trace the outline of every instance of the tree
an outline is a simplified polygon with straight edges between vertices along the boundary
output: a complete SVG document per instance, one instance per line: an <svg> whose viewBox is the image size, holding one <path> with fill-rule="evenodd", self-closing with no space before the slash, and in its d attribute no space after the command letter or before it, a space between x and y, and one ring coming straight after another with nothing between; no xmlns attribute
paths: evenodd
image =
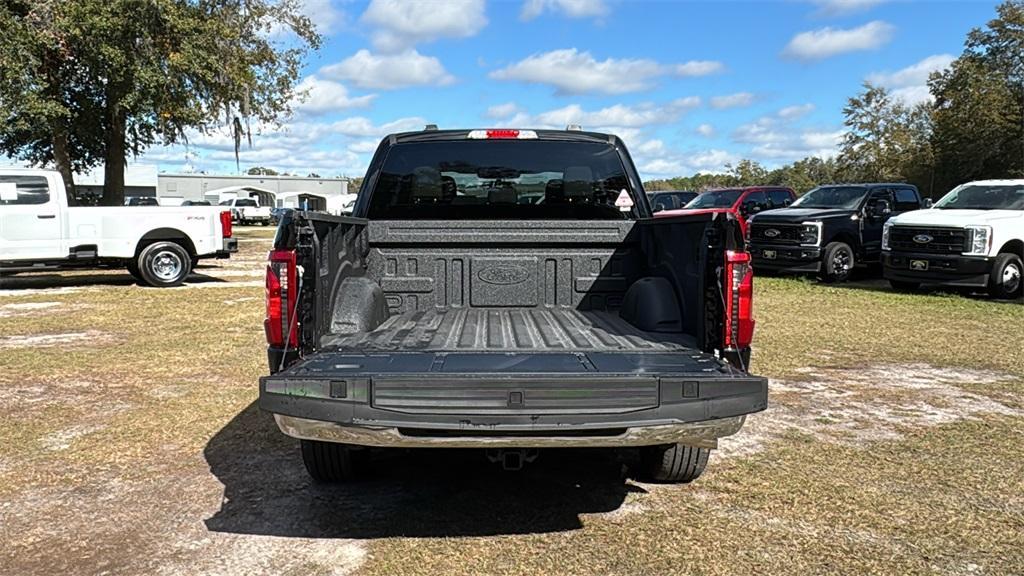
<svg viewBox="0 0 1024 576"><path fill-rule="evenodd" d="M311 21L298 11L299 0L75 0L6 0L0 10L0 114L6 120L0 127L0 150L35 164L55 164L69 185L72 170L105 164L104 204L122 204L125 160L155 143L172 144L225 126L233 137L236 159L243 139L251 143L250 123L273 124L289 112L305 51L319 47L320 39Z"/></svg>
<svg viewBox="0 0 1024 576"><path fill-rule="evenodd" d="M274 176L279 174L276 170L266 167L259 166L250 168L247 172L248 175L267 175Z"/></svg>
<svg viewBox="0 0 1024 576"><path fill-rule="evenodd" d="M964 52L948 69L930 79L929 85L936 102L934 135L932 139L936 163L943 168L939 172L940 185L945 189L972 179L1024 176L1024 2L1017 0L1004 3L997 7L997 18L989 22L985 29L974 29L968 34Z"/></svg>

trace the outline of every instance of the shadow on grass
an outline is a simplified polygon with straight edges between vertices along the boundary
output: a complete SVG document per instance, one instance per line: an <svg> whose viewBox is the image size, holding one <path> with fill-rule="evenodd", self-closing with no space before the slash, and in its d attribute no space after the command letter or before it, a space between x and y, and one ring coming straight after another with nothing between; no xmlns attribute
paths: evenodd
<svg viewBox="0 0 1024 576"><path fill-rule="evenodd" d="M356 538L478 536L556 532L581 528L580 514L614 511L622 504L627 493L643 489L627 483L623 471L630 452L603 450L549 450L519 472L502 472L477 450L386 450L373 452L370 477L350 484L324 485L313 483L306 474L299 453L298 441L280 434L271 416L252 404L239 414L212 438L203 452L211 470L225 487L221 509L205 522L209 530L220 532L318 538Z"/></svg>
<svg viewBox="0 0 1024 576"><path fill-rule="evenodd" d="M108 272L82 273L38 272L28 272L0 277L0 288L6 291L29 290L41 290L59 288L84 288L100 286L129 286L138 284L137 280L126 272L122 273L112 269ZM193 272L185 281L184 285L228 282L229 280L207 275L200 272Z"/></svg>

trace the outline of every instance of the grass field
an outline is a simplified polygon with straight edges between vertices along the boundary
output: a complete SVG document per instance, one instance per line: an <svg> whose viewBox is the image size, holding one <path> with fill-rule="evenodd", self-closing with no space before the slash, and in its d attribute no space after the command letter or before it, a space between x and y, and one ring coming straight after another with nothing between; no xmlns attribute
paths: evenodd
<svg viewBox="0 0 1024 576"><path fill-rule="evenodd" d="M185 288L160 290L137 287L125 272L20 275L0 280L0 538L0 574L53 574L758 574L763 573L1020 574L1024 566L1024 305L953 295L891 293L873 279L832 287L801 279L758 278L756 295L757 333L753 371L771 377L770 410L751 417L740 435L723 441L704 476L691 486L650 485L629 478L630 455L582 451L546 454L521 474L501 474L476 455L457 452L378 455L376 476L341 488L311 485L302 468L296 442L283 436L254 405L257 377L264 373L262 269L271 231L239 229L241 252L230 260L204 264Z"/></svg>

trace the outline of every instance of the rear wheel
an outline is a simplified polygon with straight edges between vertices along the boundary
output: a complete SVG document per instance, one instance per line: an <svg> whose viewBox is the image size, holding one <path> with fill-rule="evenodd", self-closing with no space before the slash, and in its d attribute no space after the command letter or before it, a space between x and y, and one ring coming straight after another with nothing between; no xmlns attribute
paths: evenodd
<svg viewBox="0 0 1024 576"><path fill-rule="evenodd" d="M132 260L127 263L126 266L128 272L135 280L141 284L145 283L145 281L141 274L138 264L138 260Z"/></svg>
<svg viewBox="0 0 1024 576"><path fill-rule="evenodd" d="M166 241L152 243L144 248L137 259L137 265L143 282L153 287L170 287L180 285L191 271L192 258L186 249L177 243Z"/></svg>
<svg viewBox="0 0 1024 576"><path fill-rule="evenodd" d="M711 453L711 449L695 447L681 444L672 444L641 448L641 463L645 478L656 482L675 483L688 483L696 479L703 473Z"/></svg>
<svg viewBox="0 0 1024 576"><path fill-rule="evenodd" d="M832 242L827 245L823 253L822 272L822 280L829 282L843 282L848 279L855 265L855 258L853 250L849 245L843 242Z"/></svg>
<svg viewBox="0 0 1024 576"><path fill-rule="evenodd" d="M989 292L992 297L1003 299L1012 299L1021 295L1024 278L1024 266L1020 257L1015 254L1005 253L997 255L989 279Z"/></svg>
<svg viewBox="0 0 1024 576"><path fill-rule="evenodd" d="M911 292L920 289L921 284L916 282L903 281L895 280L889 280L890 284L893 289L899 291Z"/></svg>
<svg viewBox="0 0 1024 576"><path fill-rule="evenodd" d="M369 460L369 453L367 449L342 444L312 440L300 440L303 462L308 473L315 481L329 483L349 481L361 476L368 466Z"/></svg>

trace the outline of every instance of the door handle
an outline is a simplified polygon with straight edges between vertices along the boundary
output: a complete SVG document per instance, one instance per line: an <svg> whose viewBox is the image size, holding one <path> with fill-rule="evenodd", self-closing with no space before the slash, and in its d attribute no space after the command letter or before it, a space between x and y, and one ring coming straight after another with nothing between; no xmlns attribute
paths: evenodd
<svg viewBox="0 0 1024 576"><path fill-rule="evenodd" d="M56 216L54 214L50 214L46 215L41 214L36 216L39 219L54 219Z"/></svg>

